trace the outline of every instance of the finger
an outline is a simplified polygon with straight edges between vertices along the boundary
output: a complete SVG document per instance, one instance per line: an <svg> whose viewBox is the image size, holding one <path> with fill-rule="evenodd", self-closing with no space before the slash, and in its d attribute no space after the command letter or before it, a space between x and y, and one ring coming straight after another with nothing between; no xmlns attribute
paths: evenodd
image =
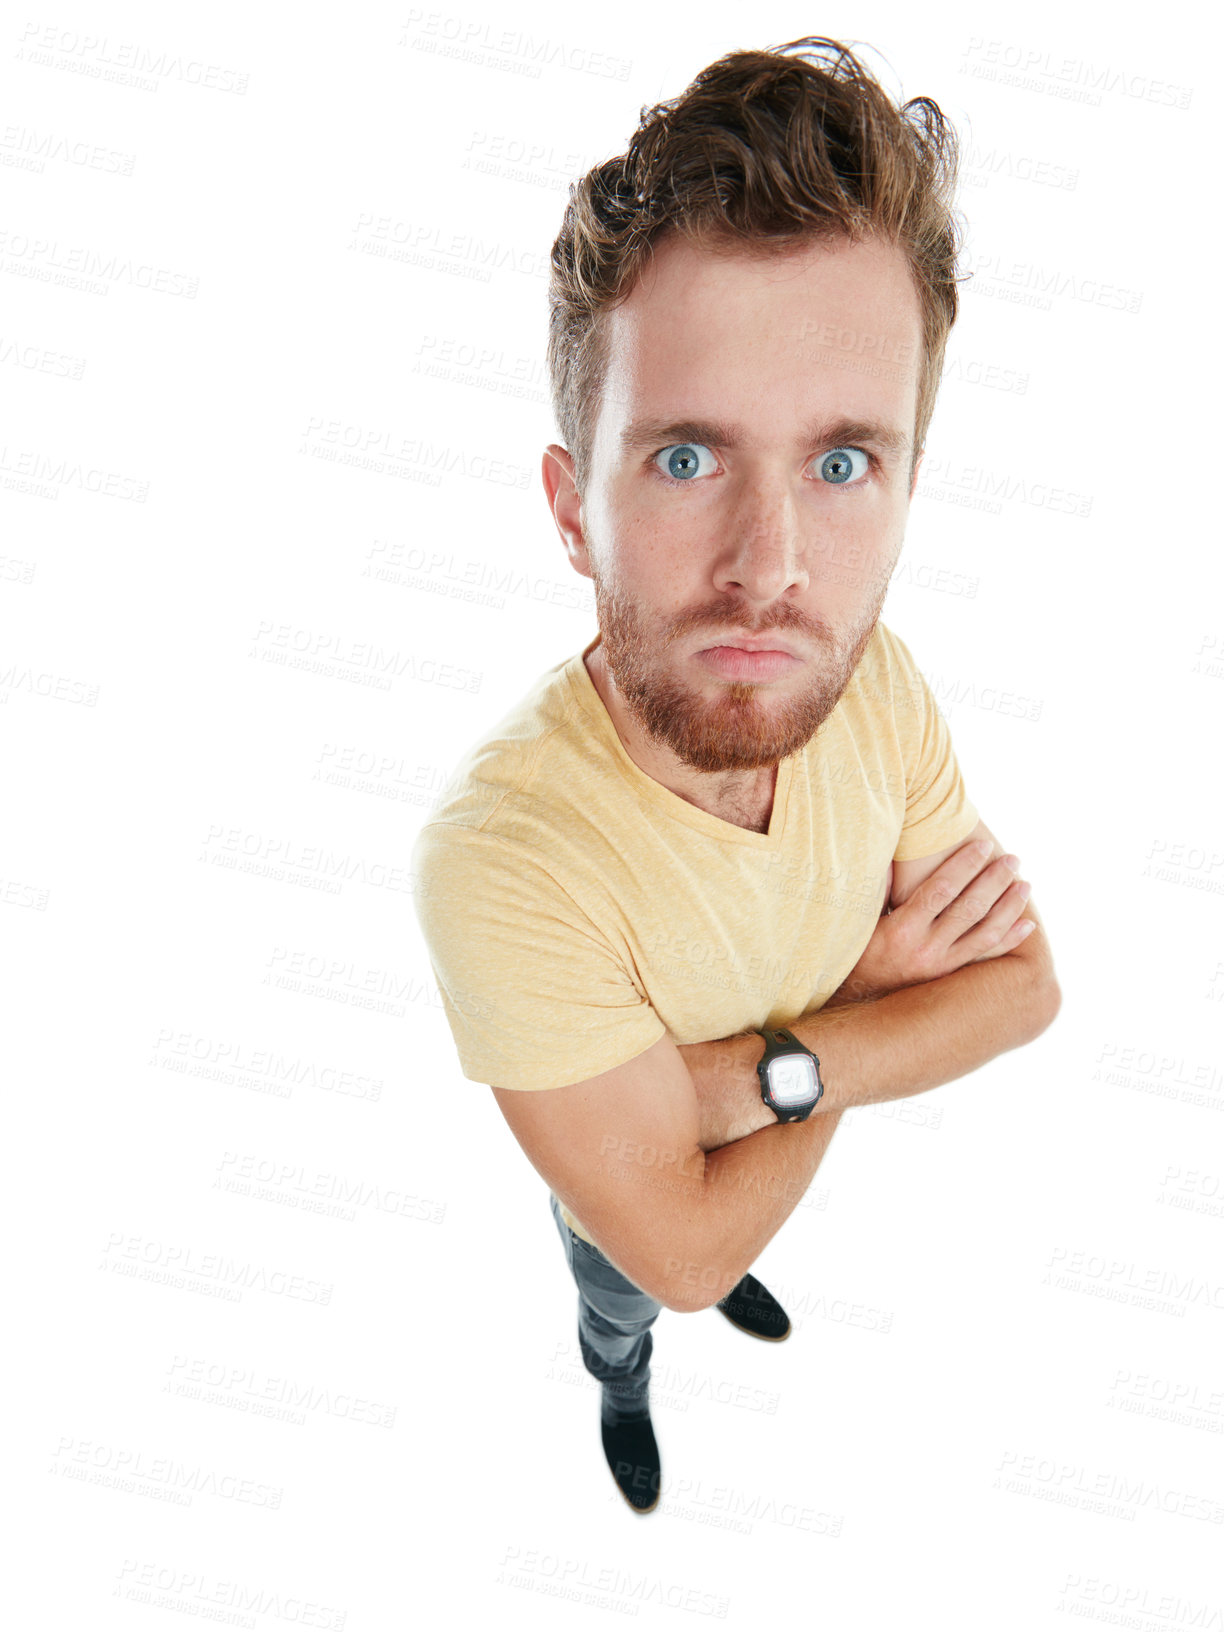
<svg viewBox="0 0 1224 1632"><path fill-rule="evenodd" d="M996 947L969 959L968 963L987 961L1007 954L1026 941L1038 926L1036 918L1021 916L1007 933Z"/></svg>
<svg viewBox="0 0 1224 1632"><path fill-rule="evenodd" d="M960 955L967 961L1001 947L1004 940L1015 928L1024 911L1031 889L1025 881L1015 880L1011 886L1001 895L989 913L972 929L952 943L950 951L953 956ZM1018 936L1007 948L1018 944Z"/></svg>
<svg viewBox="0 0 1224 1632"><path fill-rule="evenodd" d="M925 922L933 918L958 896L987 863L993 846L990 840L980 840L962 845L919 884L908 898L893 910Z"/></svg>
<svg viewBox="0 0 1224 1632"><path fill-rule="evenodd" d="M999 858L985 867L943 911L936 920L934 927L954 939L966 933L984 918L1004 893L1017 878L1017 873L1008 862L1018 865L1015 857Z"/></svg>

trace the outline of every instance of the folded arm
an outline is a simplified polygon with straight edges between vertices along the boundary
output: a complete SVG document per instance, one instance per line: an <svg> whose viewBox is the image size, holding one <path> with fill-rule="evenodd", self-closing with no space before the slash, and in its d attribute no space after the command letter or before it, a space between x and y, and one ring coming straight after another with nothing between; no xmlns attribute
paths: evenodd
<svg viewBox="0 0 1224 1632"><path fill-rule="evenodd" d="M875 991L883 970L913 982L893 992L835 1003L793 1022L791 1029L820 1056L826 1089L817 1115L781 1126L760 1100L756 1068L762 1040L753 1033L680 1048L667 1032L637 1057L595 1077L546 1091L493 1090L510 1128L535 1168L625 1275L671 1309L686 1312L711 1306L739 1282L807 1190L846 1107L906 1096L950 1080L1039 1034L1057 1012L1058 994L1046 953L1006 954L1007 937L996 938L995 956L979 947L962 892L956 889L934 917L919 899L880 921L861 960ZM971 869L953 855L928 892L963 873L965 884L993 902L1007 892L975 852ZM964 958L972 947L977 960L935 978L925 978L942 960ZM914 923L925 918L933 926L912 944Z"/></svg>
<svg viewBox="0 0 1224 1632"><path fill-rule="evenodd" d="M825 1091L815 1114L914 1095L967 1074L1001 1053L1031 1041L1047 1027L1058 1012L1060 996L1046 934L1031 901L1020 903L1018 883L1002 889L990 880L1010 877L997 863L1005 852L981 821L969 838L932 856L894 863L888 903L894 910L925 889L931 909L958 913L977 940L962 939L962 952L946 954L940 968L956 955L974 957L953 971L881 993L878 987L880 959L870 966L871 980L856 978L858 969L868 970L867 955L823 1007L790 1024L789 1029L820 1058ZM761 1098L756 1066L765 1046L754 1032L680 1047L698 1094L701 1149L712 1152L777 1123ZM967 864L975 875L963 895L951 900L946 871L933 878L947 860L980 840L991 846ZM980 948L990 938L992 922L1009 926L993 947ZM1021 940L1017 933L1026 919L1036 926Z"/></svg>

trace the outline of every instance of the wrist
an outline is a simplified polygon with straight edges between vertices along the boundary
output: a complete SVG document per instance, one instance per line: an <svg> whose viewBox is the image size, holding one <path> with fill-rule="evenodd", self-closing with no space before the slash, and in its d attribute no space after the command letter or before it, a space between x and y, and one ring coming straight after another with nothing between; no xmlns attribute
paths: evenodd
<svg viewBox="0 0 1224 1632"><path fill-rule="evenodd" d="M736 1142L765 1127L778 1125L775 1115L762 1099L756 1067L764 1046L760 1035L752 1031L713 1041L678 1046L694 1083L698 1106L700 1147L707 1152Z"/></svg>
<svg viewBox="0 0 1224 1632"><path fill-rule="evenodd" d="M857 976L852 972L825 1002L823 1009L839 1008L858 1003L870 1002L887 995L894 988L877 985Z"/></svg>

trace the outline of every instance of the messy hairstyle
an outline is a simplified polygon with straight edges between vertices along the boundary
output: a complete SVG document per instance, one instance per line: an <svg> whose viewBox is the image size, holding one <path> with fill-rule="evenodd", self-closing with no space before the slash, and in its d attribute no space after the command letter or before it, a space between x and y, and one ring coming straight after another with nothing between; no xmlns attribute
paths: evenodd
<svg viewBox="0 0 1224 1632"><path fill-rule="evenodd" d="M845 45L811 35L768 51L734 51L708 66L679 97L643 109L627 152L596 166L574 183L551 254L547 356L553 412L574 464L577 492L586 493L608 357L604 314L630 296L657 241L674 232L707 251L765 257L810 243L858 242L873 234L901 247L920 300L923 328L912 465L921 453L934 408L947 338L958 312L956 263L963 239L952 209L959 157L956 134L934 101L920 96L899 107Z"/></svg>

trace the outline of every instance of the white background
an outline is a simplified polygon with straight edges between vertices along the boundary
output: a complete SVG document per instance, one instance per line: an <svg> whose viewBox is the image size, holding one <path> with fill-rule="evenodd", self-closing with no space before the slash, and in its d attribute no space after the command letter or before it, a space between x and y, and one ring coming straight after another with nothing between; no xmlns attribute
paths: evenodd
<svg viewBox="0 0 1224 1632"><path fill-rule="evenodd" d="M1219 750L1224 644L1217 515L1217 48L1182 6L1090 20L1088 7L663 8L635 2L595 15L555 6L285 12L113 5L14 13L2 36L0 709L7 780L0 902L8 1035L9 1490L19 1503L13 1625L174 1629L193 1617L252 1627L557 1626L732 1624L1061 1628L1083 1621L1219 1626L1224 1505L1224 1083ZM1065 994L1060 1019L1034 1044L927 1095L847 1116L811 1190L755 1266L793 1315L787 1344L754 1343L712 1310L655 1325L655 1418L664 1464L664 1500L648 1519L629 1513L602 1462L595 1390L576 1353L574 1290L539 1181L482 1087L462 1079L411 906L412 838L462 751L596 631L589 584L570 570L544 500L546 265L571 177L624 147L643 105L674 96L717 55L821 31L858 45L894 96L931 95L962 133L968 282L886 621L908 641L947 714L971 798L1032 881Z"/></svg>

